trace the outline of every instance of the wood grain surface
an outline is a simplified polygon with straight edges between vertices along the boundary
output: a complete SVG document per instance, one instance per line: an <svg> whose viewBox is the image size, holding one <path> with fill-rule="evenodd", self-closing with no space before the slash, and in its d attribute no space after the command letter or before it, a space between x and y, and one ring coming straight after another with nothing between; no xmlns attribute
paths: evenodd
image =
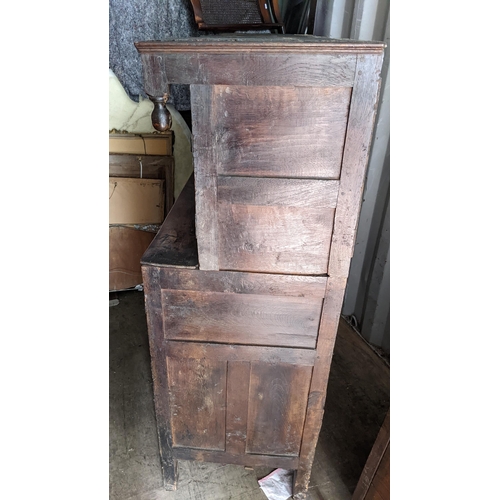
<svg viewBox="0 0 500 500"><path fill-rule="evenodd" d="M323 299L325 294L327 278L316 276L281 275L257 273L250 273L223 271L205 271L186 269L178 269L160 268L160 281L162 289L197 291L207 291L223 293L267 295L272 295L296 297L307 297L311 299Z"/></svg>
<svg viewBox="0 0 500 500"><path fill-rule="evenodd" d="M291 85L303 87L340 87L353 86L356 55L346 54L297 54L291 58L290 54L245 52L239 53L166 53L141 53L145 91L148 95L162 96L170 84L213 85L275 86L284 85Z"/></svg>
<svg viewBox="0 0 500 500"><path fill-rule="evenodd" d="M243 205L218 203L219 269L256 272L290 274L327 275L328 261L335 209L326 208Z"/></svg>
<svg viewBox="0 0 500 500"><path fill-rule="evenodd" d="M213 134L217 139L218 159L217 168L218 174L237 175L338 179L340 170L351 91L351 87L291 87L213 86L214 109Z"/></svg>
<svg viewBox="0 0 500 500"><path fill-rule="evenodd" d="M322 299L303 297L290 297L247 294L233 294L208 291L162 290L162 303L165 319L164 330L166 339L261 345L289 346L315 348L320 316L323 303Z"/></svg>
<svg viewBox="0 0 500 500"><path fill-rule="evenodd" d="M247 419L249 400L249 392L251 363L248 361L232 361L228 363L227 384L227 402L226 425L226 449L227 453L244 455L247 437Z"/></svg>
<svg viewBox="0 0 500 500"><path fill-rule="evenodd" d="M208 40L136 44L143 60L146 92L161 97L170 83L191 83L193 119L193 145L197 243L200 269L182 268L181 247L168 258L177 260L170 269L165 261L157 268L151 258L143 270L149 281L147 301L152 332L151 341L160 435L163 431L166 477L173 477L174 459L206 460L244 465L263 465L296 469L294 493L300 499L307 491L314 455L323 417L328 377L356 233L378 97L383 48L382 43L334 42L322 39L291 37L289 43L285 38L203 37ZM167 238L155 247L171 245Z"/></svg>
<svg viewBox="0 0 500 500"><path fill-rule="evenodd" d="M329 260L327 289L321 319L317 347L317 357L311 383L305 429L314 429L309 440L301 447L300 462L295 481L295 488L298 493L307 491L315 451L315 447L321 426L322 411L324 407L329 373L351 259L354 248L354 242L368 159L369 149L380 86L380 74L382 62L382 55L361 55L358 60L356 78L352 95L345 149L336 211L334 231Z"/></svg>
<svg viewBox="0 0 500 500"><path fill-rule="evenodd" d="M210 359L188 359L171 358L167 356L168 384L170 406L172 434L172 442L174 447L185 447L225 451L225 416L226 394L226 378L227 362Z"/></svg>
<svg viewBox="0 0 500 500"><path fill-rule="evenodd" d="M218 185L217 190L219 202L233 204L272 206L307 207L335 209L338 193L339 182L335 180L277 178L218 176Z"/></svg>
<svg viewBox="0 0 500 500"><path fill-rule="evenodd" d="M215 270L219 269L218 258L218 243L217 220L214 216L217 199L217 178L216 166L218 159L217 139L211 132L211 126L213 122L212 100L213 90L210 86L191 86L193 133L193 149L194 171L196 189L195 196L195 220L198 250L200 269L209 270Z"/></svg>
<svg viewBox="0 0 500 500"><path fill-rule="evenodd" d="M258 361L273 364L279 363L286 364L295 364L307 366L313 366L316 354L314 350L309 349L274 347L243 345L239 345L193 342L167 341L165 349L170 358L181 359L201 359L208 358L220 361L226 361L230 362L237 361L254 362Z"/></svg>
<svg viewBox="0 0 500 500"><path fill-rule="evenodd" d="M160 229L148 248L144 253L141 259L142 266L162 266L186 268L194 268L198 267L198 254L195 230L195 224L194 179L192 175L167 216Z"/></svg>
<svg viewBox="0 0 500 500"><path fill-rule="evenodd" d="M165 343L163 339L163 323L159 277L159 268L144 265L142 269L143 274L144 292L151 361L154 394L155 414L156 414L160 456L164 487L168 490L175 490L177 486L177 461L172 454L172 436L170 406L168 390Z"/></svg>
<svg viewBox="0 0 500 500"><path fill-rule="evenodd" d="M291 455L295 456L299 454L307 402L307 397L311 375L312 367L282 364L253 363L251 369L249 396L248 427L248 434L246 448L247 453L255 453L269 455Z"/></svg>

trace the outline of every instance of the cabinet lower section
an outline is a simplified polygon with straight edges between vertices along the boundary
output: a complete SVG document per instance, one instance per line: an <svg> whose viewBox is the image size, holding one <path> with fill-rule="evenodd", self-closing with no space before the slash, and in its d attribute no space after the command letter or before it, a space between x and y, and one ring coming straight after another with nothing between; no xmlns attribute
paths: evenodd
<svg viewBox="0 0 500 500"><path fill-rule="evenodd" d="M315 351L296 349L255 347L179 342L167 342L166 358L172 446L177 457L216 457L218 461L250 465L261 462L294 465L299 454Z"/></svg>

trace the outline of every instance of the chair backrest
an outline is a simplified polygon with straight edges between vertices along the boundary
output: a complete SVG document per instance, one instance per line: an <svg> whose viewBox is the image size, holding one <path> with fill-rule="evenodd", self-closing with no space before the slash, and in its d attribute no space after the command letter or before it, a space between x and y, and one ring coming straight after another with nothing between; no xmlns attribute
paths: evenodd
<svg viewBox="0 0 500 500"><path fill-rule="evenodd" d="M280 33L284 33L284 25L281 19L279 9L278 0L190 0L193 7L195 19L198 29L219 32L250 31L251 30L276 30Z"/></svg>

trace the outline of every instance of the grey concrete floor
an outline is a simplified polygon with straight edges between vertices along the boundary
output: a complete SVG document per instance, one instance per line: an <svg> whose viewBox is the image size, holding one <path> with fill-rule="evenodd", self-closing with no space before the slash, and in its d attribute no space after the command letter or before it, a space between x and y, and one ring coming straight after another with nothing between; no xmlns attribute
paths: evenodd
<svg viewBox="0 0 500 500"><path fill-rule="evenodd" d="M156 428L149 351L143 293L138 290L116 293L119 303L109 309L110 365L109 390L110 394L109 429L110 468L109 472L110 500L267 500L257 481L270 471L265 469L248 470L239 466L197 462L179 461L179 482L177 491L163 490ZM323 424L316 452L309 491L309 500L346 500L350 499L389 406L389 368L345 322L341 321L331 369Z"/></svg>

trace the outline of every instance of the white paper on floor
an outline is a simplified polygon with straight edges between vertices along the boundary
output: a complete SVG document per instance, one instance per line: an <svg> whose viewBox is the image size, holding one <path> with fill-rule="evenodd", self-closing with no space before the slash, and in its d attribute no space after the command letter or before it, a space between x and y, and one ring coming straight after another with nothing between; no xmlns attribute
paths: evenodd
<svg viewBox="0 0 500 500"><path fill-rule="evenodd" d="M292 495L292 489L293 471L286 470L279 468L257 482L269 500L288 500Z"/></svg>

